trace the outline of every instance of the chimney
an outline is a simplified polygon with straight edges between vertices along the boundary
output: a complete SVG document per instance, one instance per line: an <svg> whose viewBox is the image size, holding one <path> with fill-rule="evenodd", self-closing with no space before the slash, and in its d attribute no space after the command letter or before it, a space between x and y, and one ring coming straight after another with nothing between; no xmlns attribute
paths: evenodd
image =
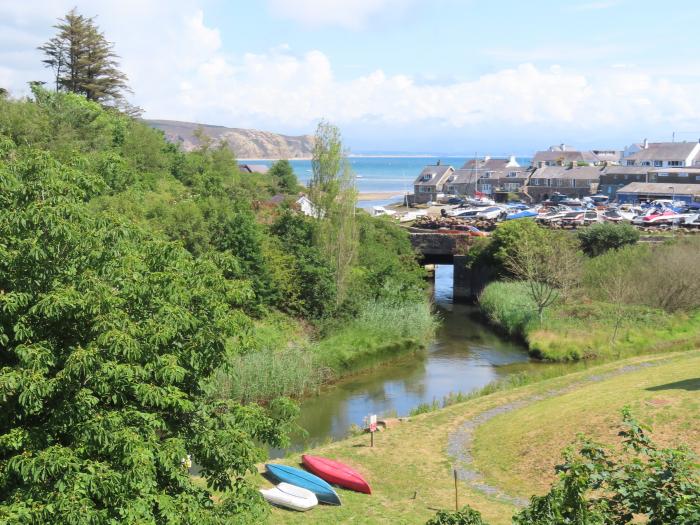
<svg viewBox="0 0 700 525"><path fill-rule="evenodd" d="M540 168L543 168L545 165L545 161L540 161L542 160L538 161L538 166L536 167Z"/></svg>
<svg viewBox="0 0 700 525"><path fill-rule="evenodd" d="M648 149L649 145L648 140L646 137L643 142L643 149Z"/></svg>
<svg viewBox="0 0 700 525"><path fill-rule="evenodd" d="M510 155L509 160L507 164L507 166L512 167L517 167L518 165L516 158L514 155Z"/></svg>
<svg viewBox="0 0 700 525"><path fill-rule="evenodd" d="M436 165L439 166L441 165L441 161L442 160L438 159Z"/></svg>
<svg viewBox="0 0 700 525"><path fill-rule="evenodd" d="M484 156L484 162L488 162L491 158L490 156Z"/></svg>
<svg viewBox="0 0 700 525"><path fill-rule="evenodd" d="M566 146L563 142L561 145L560 143L560 148L562 152L566 151Z"/></svg>

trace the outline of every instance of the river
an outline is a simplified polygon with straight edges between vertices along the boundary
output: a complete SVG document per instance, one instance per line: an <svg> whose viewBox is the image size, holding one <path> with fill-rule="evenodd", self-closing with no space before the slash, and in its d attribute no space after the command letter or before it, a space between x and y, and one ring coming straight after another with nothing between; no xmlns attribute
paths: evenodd
<svg viewBox="0 0 700 525"><path fill-rule="evenodd" d="M319 395L307 398L302 402L299 424L308 433L306 437L294 436L292 448L298 450L320 444L330 439L340 439L346 436L353 425L362 425L364 418L370 414L404 416L421 403L441 402L445 395L460 392L467 393L525 367L529 359L524 347L499 336L479 319L476 308L472 305L456 304L452 302L452 266L442 265L436 268L434 286L434 298L437 312L442 321L434 340L426 350L408 354L367 372L345 379L322 391Z"/></svg>

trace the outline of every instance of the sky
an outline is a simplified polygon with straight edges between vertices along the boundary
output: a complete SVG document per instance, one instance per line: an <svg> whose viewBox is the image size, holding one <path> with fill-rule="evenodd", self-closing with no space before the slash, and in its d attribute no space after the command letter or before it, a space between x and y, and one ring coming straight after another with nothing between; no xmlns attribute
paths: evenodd
<svg viewBox="0 0 700 525"><path fill-rule="evenodd" d="M51 71L42 67L38 46L54 35L53 23L74 6L85 16L92 16L114 46L133 91L129 101L143 108L145 118L173 119L294 134L312 133L321 118L340 126L346 146L353 152L396 152L457 154L526 155L554 144L566 143L581 148L620 148L643 139L660 140L696 140L700 137L700 46L696 37L700 24L700 3L695 1L601 0L255 0L0 0L0 84L17 97L27 95L29 80L51 81Z"/></svg>

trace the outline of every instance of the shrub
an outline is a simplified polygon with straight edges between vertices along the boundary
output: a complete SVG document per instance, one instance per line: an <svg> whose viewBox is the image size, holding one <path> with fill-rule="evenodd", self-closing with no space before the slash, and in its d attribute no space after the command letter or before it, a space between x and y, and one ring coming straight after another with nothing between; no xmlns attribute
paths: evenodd
<svg viewBox="0 0 700 525"><path fill-rule="evenodd" d="M635 244L639 239L640 235L638 230L631 225L627 224L599 223L591 226L578 232L578 236L582 249L587 255L595 257L602 254L611 249L617 249L627 245Z"/></svg>
<svg viewBox="0 0 700 525"><path fill-rule="evenodd" d="M440 511L431 519L425 525L488 525L482 518L480 513L467 505L465 505L461 510L452 512L444 510Z"/></svg>

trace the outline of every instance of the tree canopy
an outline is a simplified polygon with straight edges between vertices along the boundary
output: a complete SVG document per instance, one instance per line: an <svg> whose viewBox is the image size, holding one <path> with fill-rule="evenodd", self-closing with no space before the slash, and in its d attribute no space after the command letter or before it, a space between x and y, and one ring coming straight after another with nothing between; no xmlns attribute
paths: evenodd
<svg viewBox="0 0 700 525"><path fill-rule="evenodd" d="M124 94L129 91L126 74L119 70L118 57L114 52L114 44L107 41L103 33L99 31L94 18L89 18L77 13L75 8L70 11L54 26L57 31L56 35L38 48L46 55L43 63L54 71L55 90L62 90L84 95L87 99L105 104L118 105L124 103Z"/></svg>

